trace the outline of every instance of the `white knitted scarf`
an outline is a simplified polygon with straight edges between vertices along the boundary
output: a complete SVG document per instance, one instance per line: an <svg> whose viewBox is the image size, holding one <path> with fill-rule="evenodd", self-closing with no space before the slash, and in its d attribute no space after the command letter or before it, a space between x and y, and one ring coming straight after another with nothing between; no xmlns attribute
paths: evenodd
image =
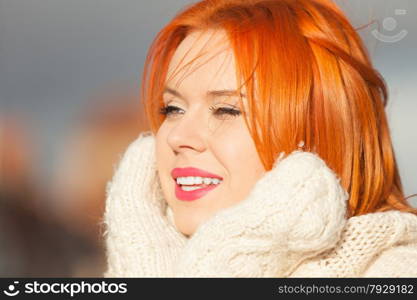
<svg viewBox="0 0 417 300"><path fill-rule="evenodd" d="M118 166L112 181L108 184L106 206L104 217L108 267L104 277L286 277L299 267L302 262L325 256L330 260L334 255L334 248L340 252L340 241L348 241L355 219L351 218L348 223L345 216L347 193L340 184L340 180L317 154L297 150L283 158L277 159L272 170L268 171L255 185L247 197L236 205L219 212L200 226L191 237L187 238L176 229L172 214L163 196L156 168L154 136L149 132L144 132L127 149ZM384 245L378 245L376 251L381 250ZM353 274L346 271L343 275Z"/></svg>

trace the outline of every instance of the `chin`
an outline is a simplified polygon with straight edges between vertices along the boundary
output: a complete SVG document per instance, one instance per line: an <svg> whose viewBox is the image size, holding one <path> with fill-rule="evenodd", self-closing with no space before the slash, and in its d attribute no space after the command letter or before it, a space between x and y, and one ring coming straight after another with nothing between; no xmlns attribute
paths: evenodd
<svg viewBox="0 0 417 300"><path fill-rule="evenodd" d="M196 226L193 226L193 224L188 224L191 222L178 222L176 219L175 224L178 230L179 231L184 235L188 237L189 237L194 234Z"/></svg>
<svg viewBox="0 0 417 300"><path fill-rule="evenodd" d="M200 219L190 218L190 216L182 217L184 216L177 216L179 215L175 216L174 217L176 229L183 234L188 237L192 236L197 230L200 224L202 223Z"/></svg>

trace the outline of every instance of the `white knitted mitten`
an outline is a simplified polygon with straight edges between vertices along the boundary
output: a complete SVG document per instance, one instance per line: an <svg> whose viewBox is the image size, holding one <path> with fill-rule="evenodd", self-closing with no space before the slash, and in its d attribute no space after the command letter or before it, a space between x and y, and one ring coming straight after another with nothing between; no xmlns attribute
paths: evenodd
<svg viewBox="0 0 417 300"><path fill-rule="evenodd" d="M155 155L155 138L148 132L144 132L128 147L121 160L112 181L108 184L106 204L104 216L107 257L108 268L104 276L109 277L172 277L172 263L178 257L180 249L184 246L187 238L176 230L174 226L168 220L165 214L166 206L157 174Z"/></svg>
<svg viewBox="0 0 417 300"><path fill-rule="evenodd" d="M339 239L346 220L345 213L348 194L341 186L337 177L319 156L313 153L296 150L285 158L275 162L273 169L268 172L257 182L247 198L235 205L219 212L200 226L187 243L175 268L175 276L180 277L286 277L303 260L333 247Z"/></svg>

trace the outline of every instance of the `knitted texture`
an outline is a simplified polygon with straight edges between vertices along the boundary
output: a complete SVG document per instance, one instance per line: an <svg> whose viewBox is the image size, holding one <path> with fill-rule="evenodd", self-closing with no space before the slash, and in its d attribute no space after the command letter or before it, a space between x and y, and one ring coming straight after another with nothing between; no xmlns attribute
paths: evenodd
<svg viewBox="0 0 417 300"><path fill-rule="evenodd" d="M303 259L314 256L334 246L338 241L345 222L345 204L348 196L341 187L335 175L318 156L307 152L295 151L278 163L258 181L248 197L237 205L219 212L211 219L202 225L188 242L180 257L175 273L179 277L286 277Z"/></svg>
<svg viewBox="0 0 417 300"><path fill-rule="evenodd" d="M350 218L342 234L341 238L334 249L305 262L291 274L291 277L305 277L307 273L309 277L417 277L417 218L414 214L397 211L389 211L363 215Z"/></svg>
<svg viewBox="0 0 417 300"><path fill-rule="evenodd" d="M172 223L168 221L165 215L167 205L162 194L157 173L154 149L154 138L146 132L141 134L139 138L130 145L124 155L111 182L107 185L107 198L104 216L108 268L104 277L172 277L172 264L186 241L185 236L178 232Z"/></svg>
<svg viewBox="0 0 417 300"><path fill-rule="evenodd" d="M191 237L187 238L176 229L171 209L167 205L162 193L156 169L154 137L148 133L144 133L127 148L108 187L104 219L108 268L104 277L314 277L374 276L375 272L384 276L407 273L405 263L395 265L397 256L415 259L417 251L407 244L417 241L417 217L408 213L394 212L378 213L345 219L347 193L343 189L337 177L316 154L296 150L283 159L277 159L272 170L266 173L255 185L246 199L233 206L219 212L200 226ZM392 267L384 268L383 260L392 262ZM383 250L399 249L392 254ZM408 264L417 269L416 262Z"/></svg>

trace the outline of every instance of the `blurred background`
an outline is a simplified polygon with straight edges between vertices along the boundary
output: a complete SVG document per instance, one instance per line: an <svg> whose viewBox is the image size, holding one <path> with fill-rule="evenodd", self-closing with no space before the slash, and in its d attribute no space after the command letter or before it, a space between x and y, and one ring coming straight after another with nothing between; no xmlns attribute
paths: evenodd
<svg viewBox="0 0 417 300"><path fill-rule="evenodd" d="M147 130L138 96L143 65L148 48L155 35L182 7L196 1L176 0L0 0L0 277L100 277L106 268L100 224L105 200L105 185L112 175L114 166L125 148L143 130ZM337 0L367 45L375 66L387 80L390 96L387 111L392 137L406 196L417 193L417 25L417 1L409 0ZM417 207L417 197L409 201Z"/></svg>

